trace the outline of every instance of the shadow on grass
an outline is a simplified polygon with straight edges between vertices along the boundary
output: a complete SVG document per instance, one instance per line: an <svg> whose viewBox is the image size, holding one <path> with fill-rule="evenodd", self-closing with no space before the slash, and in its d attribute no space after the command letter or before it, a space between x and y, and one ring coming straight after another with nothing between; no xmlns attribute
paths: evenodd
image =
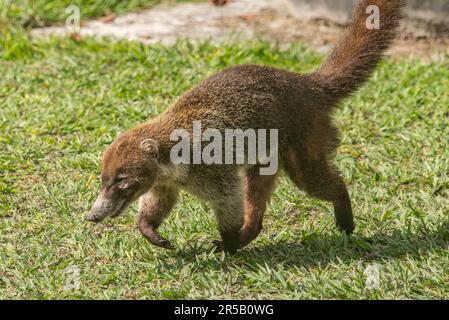
<svg viewBox="0 0 449 320"><path fill-rule="evenodd" d="M311 234L300 242L277 242L261 246L257 242L241 251L232 259L232 264L244 267L255 267L262 265L274 266L281 263L285 266L307 267L324 266L330 263L348 263L355 260L376 261L399 258L406 255L419 258L427 253L439 250L448 250L449 242L449 220L431 230L421 230L416 233L409 231L394 231L390 233L378 233L368 237L359 236L357 233L350 237L337 233L330 235ZM198 248L180 251L180 259L189 262L196 262L195 254L198 254ZM226 268L227 263L206 263L203 268Z"/></svg>

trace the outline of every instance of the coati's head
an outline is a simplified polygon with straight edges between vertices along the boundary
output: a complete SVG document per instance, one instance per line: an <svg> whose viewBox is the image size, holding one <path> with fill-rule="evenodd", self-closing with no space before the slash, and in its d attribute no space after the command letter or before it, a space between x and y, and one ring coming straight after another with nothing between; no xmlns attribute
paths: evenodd
<svg viewBox="0 0 449 320"><path fill-rule="evenodd" d="M130 131L119 136L106 150L103 156L101 182L102 184L100 194L86 217L89 221L99 222L108 216L115 217L121 214L131 203L149 190L155 182L159 171L158 158L158 145L155 140L148 138L144 138L136 132Z"/></svg>

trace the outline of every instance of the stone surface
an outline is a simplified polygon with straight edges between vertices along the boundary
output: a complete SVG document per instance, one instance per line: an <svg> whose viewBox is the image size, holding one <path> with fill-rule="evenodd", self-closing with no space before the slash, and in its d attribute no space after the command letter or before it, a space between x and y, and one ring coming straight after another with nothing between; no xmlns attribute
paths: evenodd
<svg viewBox="0 0 449 320"><path fill-rule="evenodd" d="M317 18L324 18L329 19L339 23L345 23L349 20L352 9L357 0L287 0L291 3L294 14L300 17L307 16L311 16ZM449 0L407 0L405 13L408 20L419 20L421 23L421 27L425 28L426 26L432 30L443 29L449 30Z"/></svg>

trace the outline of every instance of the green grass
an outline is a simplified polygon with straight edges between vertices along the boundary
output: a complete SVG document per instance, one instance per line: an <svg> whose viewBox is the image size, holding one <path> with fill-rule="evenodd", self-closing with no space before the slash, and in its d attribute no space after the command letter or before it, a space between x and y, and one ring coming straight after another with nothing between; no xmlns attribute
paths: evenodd
<svg viewBox="0 0 449 320"><path fill-rule="evenodd" d="M188 2L199 2L205 0L132 0L128 1L118 0L12 0L0 0L0 58L15 60L30 56L35 47L34 43L26 31L34 28L47 26L55 24L63 24L70 16L74 12L65 10L72 5L79 7L81 22L90 19L113 13L116 14L122 14L134 10L152 7L161 3Z"/></svg>
<svg viewBox="0 0 449 320"><path fill-rule="evenodd" d="M139 8L143 8L152 6L161 2L161 0L132 0L128 1L118 0L55 0L51 1L47 0L0 0L0 21L26 28L40 27L63 22L66 20L69 14L66 12L66 8L72 5L78 6L80 9L81 18L84 19L102 16L113 12L118 14L130 11Z"/></svg>
<svg viewBox="0 0 449 320"><path fill-rule="evenodd" d="M134 205L123 217L93 225L82 220L99 190L99 162L102 151L119 133L160 113L180 94L206 77L227 66L239 63L260 63L301 71L308 71L318 66L323 57L306 48L295 46L286 51L280 51L262 42L246 42L215 45L205 42L194 45L183 41L172 47L157 45L145 46L134 43L84 40L79 44L69 39L32 42L32 50L19 58L0 61L0 279L0 298L149 298L160 299L183 298L285 298L289 299L348 298L449 298L449 90L449 57L433 62L401 58L387 59L364 89L345 102L335 115L335 121L342 130L343 141L337 157L337 163L348 183L356 214L357 230L351 239L337 232L334 225L331 204L309 198L284 178L273 199L260 237L250 246L233 257L213 253L212 241L218 238L214 217L207 207L186 194L161 230L179 249L171 252L153 247L137 231ZM380 289L370 291L365 288L365 268L377 262L381 277ZM72 265L79 267L81 281L79 290L63 290L68 275L63 270Z"/></svg>

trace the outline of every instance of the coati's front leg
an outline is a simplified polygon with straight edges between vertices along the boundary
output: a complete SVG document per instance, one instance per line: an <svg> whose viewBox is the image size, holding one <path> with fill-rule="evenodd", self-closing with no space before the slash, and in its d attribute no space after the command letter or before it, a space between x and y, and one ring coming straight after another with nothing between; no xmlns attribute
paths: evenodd
<svg viewBox="0 0 449 320"><path fill-rule="evenodd" d="M255 239L256 239L262 229L263 218L270 198L275 188L276 180L277 175L269 176L262 176L259 172L260 168L257 166L250 169L249 170L244 178L244 223L241 234L240 248L247 245Z"/></svg>
<svg viewBox="0 0 449 320"><path fill-rule="evenodd" d="M179 192L177 188L168 186L157 186L143 196L139 200L139 229L144 236L154 245L168 249L174 249L174 246L167 240L162 237L157 231L157 229L168 215L177 202Z"/></svg>
<svg viewBox="0 0 449 320"><path fill-rule="evenodd" d="M231 254L235 254L240 247L241 230L244 222L244 207L243 184L241 178L236 174L229 173L228 175L222 176L215 181L214 185L209 186L209 200L216 215L220 234L223 241L216 241L217 248Z"/></svg>
<svg viewBox="0 0 449 320"><path fill-rule="evenodd" d="M219 201L213 204L213 207L217 217L219 230L222 240L216 242L218 249L227 252L225 253L235 254L240 247L241 230L243 225L244 218L243 217L243 195L239 197L223 198Z"/></svg>

